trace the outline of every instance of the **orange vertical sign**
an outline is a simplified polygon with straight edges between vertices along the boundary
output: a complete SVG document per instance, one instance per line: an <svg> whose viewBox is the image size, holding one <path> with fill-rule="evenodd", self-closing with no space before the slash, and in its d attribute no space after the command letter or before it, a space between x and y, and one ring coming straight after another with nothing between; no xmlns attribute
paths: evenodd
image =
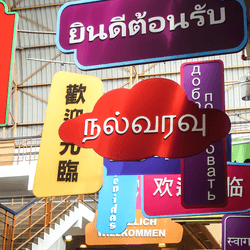
<svg viewBox="0 0 250 250"><path fill-rule="evenodd" d="M17 22L17 13L11 12L7 12L7 7L5 3L1 0L0 1L0 34L1 38L0 43L0 108L0 126L4 126L7 124L9 105L10 98L11 82L12 75L13 71L13 67L12 67L14 59L15 45L16 38Z"/></svg>

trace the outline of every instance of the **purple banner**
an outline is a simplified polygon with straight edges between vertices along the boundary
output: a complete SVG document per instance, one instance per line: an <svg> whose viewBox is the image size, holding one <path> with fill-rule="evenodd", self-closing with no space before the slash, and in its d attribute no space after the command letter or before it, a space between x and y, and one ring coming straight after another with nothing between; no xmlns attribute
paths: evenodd
<svg viewBox="0 0 250 250"><path fill-rule="evenodd" d="M237 52L243 49L247 42L247 30L246 9L242 0L223 1L219 0L200 1L196 0L159 0L155 1L149 0L111 0L105 1L101 0L83 1L71 2L64 4L58 12L57 31L57 46L63 53L75 53L75 63L80 69L85 70L120 66L178 59Z"/></svg>
<svg viewBox="0 0 250 250"><path fill-rule="evenodd" d="M227 175L226 156L226 139L212 144L206 150L201 153L191 157L183 158L181 162L182 194L182 205L186 208L213 207L224 207L227 203L226 179ZM224 111L224 89L223 62L219 60L217 61L209 61L189 63L182 64L181 69L181 83L186 93L189 100L193 101L201 108L215 108Z"/></svg>
<svg viewBox="0 0 250 250"><path fill-rule="evenodd" d="M153 157L140 161L129 161L125 162L121 161L111 161L108 159L104 158L104 165L107 169L107 174L110 175L142 175L163 174L179 174L180 172L180 159L172 159L157 157Z"/></svg>
<svg viewBox="0 0 250 250"><path fill-rule="evenodd" d="M250 215L246 215L243 214L239 215L227 215L223 216L222 221L222 250L235 250L239 249L244 250L249 250L250 248Z"/></svg>

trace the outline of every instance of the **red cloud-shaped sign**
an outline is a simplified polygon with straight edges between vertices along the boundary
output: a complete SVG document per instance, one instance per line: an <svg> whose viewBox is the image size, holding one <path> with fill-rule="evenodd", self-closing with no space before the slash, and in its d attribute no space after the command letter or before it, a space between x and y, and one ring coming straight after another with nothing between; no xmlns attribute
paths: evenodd
<svg viewBox="0 0 250 250"><path fill-rule="evenodd" d="M74 119L68 120L62 124L59 130L59 134L62 140L68 143L73 143L81 147L88 148L92 148L100 155L111 160L126 161L139 160L156 155L160 157L171 158L181 158L197 154L203 151L212 143L221 140L229 133L231 125L229 118L224 112L214 109L199 109L195 103L188 100L182 87L172 80L157 78L144 80L137 84L131 89L118 89L110 91L101 97L96 104L92 113L86 113Z"/></svg>

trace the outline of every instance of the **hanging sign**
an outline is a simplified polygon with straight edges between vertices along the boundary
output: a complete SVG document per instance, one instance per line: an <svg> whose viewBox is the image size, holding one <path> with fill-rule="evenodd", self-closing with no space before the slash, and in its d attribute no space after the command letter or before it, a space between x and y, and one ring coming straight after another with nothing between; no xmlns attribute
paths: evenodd
<svg viewBox="0 0 250 250"><path fill-rule="evenodd" d="M242 214L236 215L230 214L232 215L224 215L222 219L222 250L238 250L236 249L248 250L250 247L250 215L246 215Z"/></svg>
<svg viewBox="0 0 250 250"><path fill-rule="evenodd" d="M225 139L212 144L204 151L194 156L182 159L181 162L182 188L182 205L187 208L219 206L225 206L227 202L226 187L227 168L226 161L226 139ZM195 102L199 108L213 109L215 108L225 112L224 101L224 70L223 63L220 59L213 61L208 61L185 63L181 65L181 85L185 91L189 100Z"/></svg>
<svg viewBox="0 0 250 250"><path fill-rule="evenodd" d="M134 222L135 218L136 201L137 181L137 175L131 176L119 176L115 175L107 176L107 170L104 166L103 179L103 185L99 192L98 208L97 217L97 222L96 226L99 233L112 234L122 233L126 228L128 222Z"/></svg>
<svg viewBox="0 0 250 250"><path fill-rule="evenodd" d="M58 49L65 53L75 53L75 64L82 70L87 70L128 65L147 63L171 60L237 52L243 49L247 42L247 26L246 9L242 0L234 0L230 1L214 0L205 1L201 2L197 0L182 1L170 0L158 0L156 5L155 1L147 0L111 0L107 1L99 0L82 0L64 4L58 12L56 37Z"/></svg>
<svg viewBox="0 0 250 250"><path fill-rule="evenodd" d="M167 175L145 175L142 179L142 209L144 216L148 218L163 217L176 217L219 214L232 213L242 213L250 211L250 187L249 183L250 179L250 164L228 163L227 168L227 190L228 204L223 207L192 208L186 208L182 206L181 200L182 194L181 189L182 183L181 174Z"/></svg>
<svg viewBox="0 0 250 250"><path fill-rule="evenodd" d="M7 12L7 5L1 0L0 1L0 32L1 36L0 47L0 92L1 90L0 99L0 126L7 126L10 97L11 85L13 71L13 67L15 50L16 40L17 24L18 14L14 12Z"/></svg>
<svg viewBox="0 0 250 250"><path fill-rule="evenodd" d="M97 154L91 149L84 149L77 146L72 143L63 142L58 135L58 130L61 124L65 121L77 117L81 114L92 111L95 103L102 94L102 84L101 79L91 76L66 72L58 72L53 76L50 92L46 113L37 166L33 190L34 194L38 197L57 196L80 194L93 193L97 192L102 187L102 178L103 158ZM69 130L69 133L74 132Z"/></svg>
<svg viewBox="0 0 250 250"><path fill-rule="evenodd" d="M157 157L150 157L150 158L139 161L112 161L108 159L104 158L104 165L107 169L107 174L110 175L136 175L141 174L139 175L152 174L175 174L180 172L180 159L173 159Z"/></svg>
<svg viewBox="0 0 250 250"><path fill-rule="evenodd" d="M197 154L206 149L212 142L219 141L229 133L231 124L228 116L222 111L215 109L199 109L195 103L188 100L184 91L180 85L171 80L159 78L143 80L131 89L118 89L110 91L101 97L96 104L92 113L83 114L75 119L68 120L62 124L59 130L60 139L68 143L73 143L81 147L88 148L92 148L100 155L108 159L120 161L142 160L156 155L165 158L178 158L185 157Z"/></svg>
<svg viewBox="0 0 250 250"><path fill-rule="evenodd" d="M93 222L87 224L85 228L85 232L86 242L87 245L108 245L139 244L151 244L166 243L171 244L178 243L182 240L183 232L183 228L180 224L173 222L170 218L158 219L148 219L144 217L141 213L141 211L137 209L136 212L136 218L134 222L128 224L126 229L123 233L119 234L102 234L97 231L96 224L96 215Z"/></svg>

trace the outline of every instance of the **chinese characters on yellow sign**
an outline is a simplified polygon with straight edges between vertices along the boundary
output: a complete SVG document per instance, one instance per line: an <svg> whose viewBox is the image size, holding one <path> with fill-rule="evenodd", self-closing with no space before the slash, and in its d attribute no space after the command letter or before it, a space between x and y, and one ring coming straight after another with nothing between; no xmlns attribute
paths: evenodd
<svg viewBox="0 0 250 250"><path fill-rule="evenodd" d="M64 72L57 72L53 78L49 98L44 125L41 144L38 161L33 191L37 197L56 196L77 194L92 193L96 192L102 187L102 176L103 158L96 153L91 149L80 148L72 143L66 143L61 140L58 134L58 130L61 124L66 120L75 118L84 113L91 112L95 104L102 94L102 84L101 80L95 77L72 73Z"/></svg>

